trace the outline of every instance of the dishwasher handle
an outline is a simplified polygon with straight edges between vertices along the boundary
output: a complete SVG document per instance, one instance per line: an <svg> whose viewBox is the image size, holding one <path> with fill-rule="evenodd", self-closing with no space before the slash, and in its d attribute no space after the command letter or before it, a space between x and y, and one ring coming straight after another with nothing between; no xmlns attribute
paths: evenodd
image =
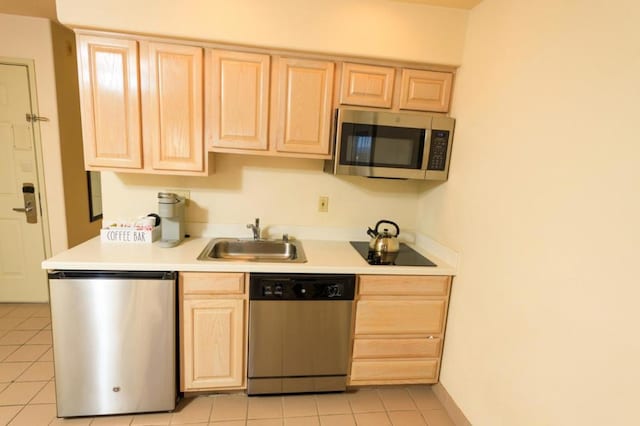
<svg viewBox="0 0 640 426"><path fill-rule="evenodd" d="M96 279L121 279L152 280L176 280L177 276L177 272L163 271L119 271L97 270L56 270L48 273L48 279Z"/></svg>

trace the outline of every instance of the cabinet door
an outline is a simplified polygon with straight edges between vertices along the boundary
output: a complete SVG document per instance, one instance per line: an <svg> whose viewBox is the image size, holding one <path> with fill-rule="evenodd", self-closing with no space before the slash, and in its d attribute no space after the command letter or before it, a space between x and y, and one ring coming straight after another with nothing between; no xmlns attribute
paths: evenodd
<svg viewBox="0 0 640 426"><path fill-rule="evenodd" d="M183 301L183 310L184 354L183 365L184 391L220 388L234 388L241 387L244 383L244 372L243 333L244 299L188 299Z"/></svg>
<svg viewBox="0 0 640 426"><path fill-rule="evenodd" d="M355 335L404 334L438 334L443 332L446 308L446 300L442 299L426 300L415 300L391 299L389 300L361 300L357 302L355 328Z"/></svg>
<svg viewBox="0 0 640 426"><path fill-rule="evenodd" d="M151 157L151 169L158 170L204 172L203 106L202 85L202 49L197 47L155 43L145 43L146 58L143 76L147 77L143 94L144 120L144 140Z"/></svg>
<svg viewBox="0 0 640 426"><path fill-rule="evenodd" d="M270 59L268 55L218 50L207 50L205 54L206 66L205 87L207 127L207 143L212 152L219 148L228 148L262 150L268 150L268 124Z"/></svg>
<svg viewBox="0 0 640 426"><path fill-rule="evenodd" d="M319 154L327 158L330 154L330 132L332 105L332 96L334 69L334 63L329 62L287 58L279 58L277 62L277 70L275 86L277 87L277 101L274 114L274 119L276 151L286 153Z"/></svg>
<svg viewBox="0 0 640 426"><path fill-rule="evenodd" d="M394 68L350 63L344 63L342 70L340 101L341 104L357 105L375 107L390 108L392 103L392 98L394 78L395 71Z"/></svg>
<svg viewBox="0 0 640 426"><path fill-rule="evenodd" d="M452 73L421 70L403 69L402 73L400 107L402 109L425 111L445 112L448 111L453 75Z"/></svg>
<svg viewBox="0 0 640 426"><path fill-rule="evenodd" d="M400 275L393 276L383 275L359 275L359 287L358 294L361 296L448 296L451 277L447 276L422 276Z"/></svg>
<svg viewBox="0 0 640 426"><path fill-rule="evenodd" d="M438 359L408 359L406 360L357 360L352 363L351 372L349 380L349 385L394 384L409 383L413 384L420 383L437 383L439 362Z"/></svg>
<svg viewBox="0 0 640 426"><path fill-rule="evenodd" d="M113 168L136 169L142 168L142 148L138 72L138 47L136 41L77 35L79 81L83 140L84 145L85 165L88 169Z"/></svg>

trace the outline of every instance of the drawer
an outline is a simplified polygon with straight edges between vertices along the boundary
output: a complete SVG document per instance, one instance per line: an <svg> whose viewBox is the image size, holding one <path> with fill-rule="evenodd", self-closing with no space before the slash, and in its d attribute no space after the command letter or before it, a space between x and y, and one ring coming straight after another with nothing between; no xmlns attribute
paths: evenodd
<svg viewBox="0 0 640 426"><path fill-rule="evenodd" d="M425 334L442 334L445 321L446 303L445 299L423 300L397 299L395 300L358 300L356 307L355 335L378 334Z"/></svg>
<svg viewBox="0 0 640 426"><path fill-rule="evenodd" d="M442 342L440 337L429 336L421 338L398 338L378 339L358 338L354 339L353 348L353 359L392 358L436 358L440 357Z"/></svg>
<svg viewBox="0 0 640 426"><path fill-rule="evenodd" d="M182 272L180 277L184 294L244 294L245 275L242 273L212 273L190 272Z"/></svg>
<svg viewBox="0 0 640 426"><path fill-rule="evenodd" d="M372 384L397 383L432 383L437 382L439 359L421 359L419 360L359 360L353 361L351 370L350 381L351 384L357 384L357 382Z"/></svg>
<svg viewBox="0 0 640 426"><path fill-rule="evenodd" d="M450 276L406 276L400 275L396 276L380 275L359 275L359 295L386 295L409 296L419 295L422 296L448 296L450 280Z"/></svg>

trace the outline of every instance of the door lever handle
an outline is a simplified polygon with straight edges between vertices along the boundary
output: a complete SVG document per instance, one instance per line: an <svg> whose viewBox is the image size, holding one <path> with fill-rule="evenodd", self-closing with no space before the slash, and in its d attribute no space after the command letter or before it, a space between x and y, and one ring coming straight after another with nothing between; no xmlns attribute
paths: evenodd
<svg viewBox="0 0 640 426"><path fill-rule="evenodd" d="M32 211L33 211L33 206L31 201L26 201L25 206L24 208L13 208L12 210L17 212L28 213Z"/></svg>
<svg viewBox="0 0 640 426"><path fill-rule="evenodd" d="M18 212L28 213L32 211L33 209L33 207L29 206L25 208L14 208L11 210Z"/></svg>

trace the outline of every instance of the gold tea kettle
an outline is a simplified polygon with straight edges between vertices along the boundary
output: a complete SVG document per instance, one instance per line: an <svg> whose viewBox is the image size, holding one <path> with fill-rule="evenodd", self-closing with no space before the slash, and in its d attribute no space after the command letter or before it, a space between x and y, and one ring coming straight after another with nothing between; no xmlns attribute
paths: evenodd
<svg viewBox="0 0 640 426"><path fill-rule="evenodd" d="M379 220L373 229L368 227L367 233L371 238L369 245L369 257L375 259L375 263L386 264L390 264L394 263L400 248L400 244L398 238L397 238L400 232L399 226L394 222L387 220ZM379 229L381 224L388 224L395 227L395 234L392 234L386 226L381 232Z"/></svg>

